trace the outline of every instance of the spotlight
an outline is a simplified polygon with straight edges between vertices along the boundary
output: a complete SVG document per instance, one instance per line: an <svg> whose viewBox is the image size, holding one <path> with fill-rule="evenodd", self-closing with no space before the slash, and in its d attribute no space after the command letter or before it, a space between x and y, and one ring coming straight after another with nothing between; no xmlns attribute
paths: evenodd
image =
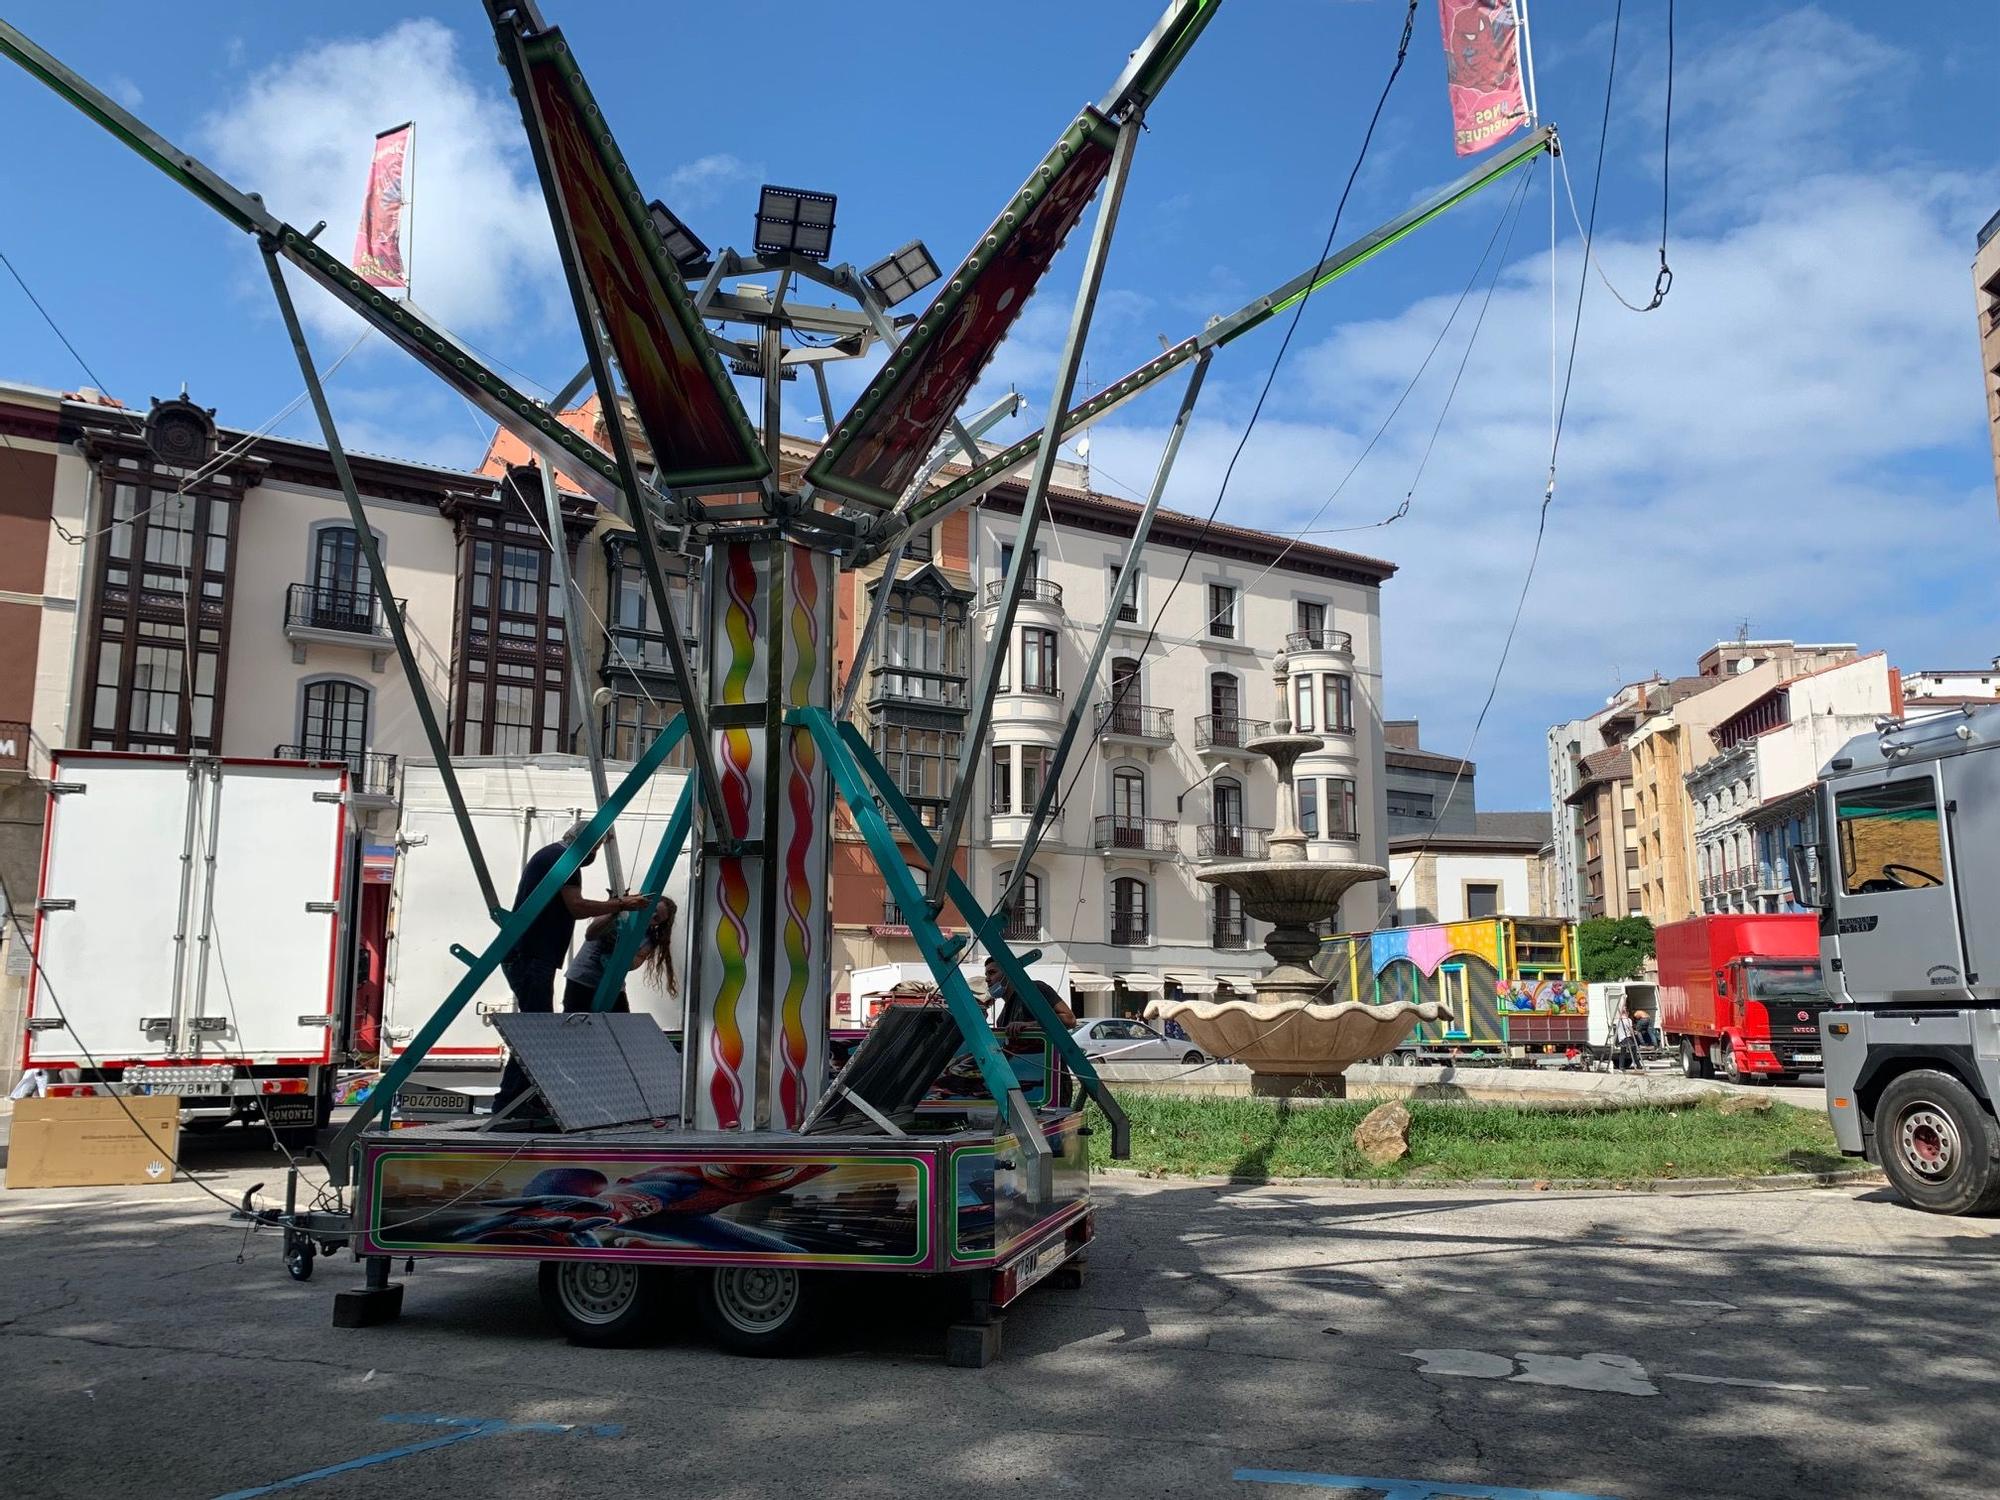
<svg viewBox="0 0 2000 1500"><path fill-rule="evenodd" d="M760 255L791 253L822 264L829 258L837 197L829 194L766 185L761 188L755 227L755 249Z"/></svg>
<svg viewBox="0 0 2000 1500"><path fill-rule="evenodd" d="M892 307L936 281L942 272L922 241L914 240L863 271L863 278L886 307Z"/></svg>
<svg viewBox="0 0 2000 1500"><path fill-rule="evenodd" d="M650 216L669 256L686 277L706 273L711 263L709 248L658 199L649 204Z"/></svg>

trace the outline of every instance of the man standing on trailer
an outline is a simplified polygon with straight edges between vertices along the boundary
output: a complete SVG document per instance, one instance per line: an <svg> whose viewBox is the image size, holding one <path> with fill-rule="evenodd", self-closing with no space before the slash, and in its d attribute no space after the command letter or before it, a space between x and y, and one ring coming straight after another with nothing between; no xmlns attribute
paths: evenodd
<svg viewBox="0 0 2000 1500"><path fill-rule="evenodd" d="M581 868L594 862L597 851L593 848L554 898L521 935L501 965L519 1013L552 1013L556 977L568 956L577 920L644 909L650 904L642 893L593 899L582 894ZM515 909L521 906L587 826L585 820L577 820L558 841L536 851L525 864L515 898ZM527 1090L527 1079L517 1060L509 1055L493 1110L502 1111Z"/></svg>

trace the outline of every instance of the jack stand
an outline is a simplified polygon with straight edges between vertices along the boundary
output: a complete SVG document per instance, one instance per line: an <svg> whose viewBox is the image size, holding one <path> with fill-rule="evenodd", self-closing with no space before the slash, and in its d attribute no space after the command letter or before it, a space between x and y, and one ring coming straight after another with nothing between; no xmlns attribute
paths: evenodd
<svg viewBox="0 0 2000 1500"><path fill-rule="evenodd" d="M332 1325L339 1328L359 1328L391 1322L399 1318L402 1310L403 1285L389 1280L391 1262L387 1257L365 1258L365 1282L363 1287L346 1290L336 1294Z"/></svg>
<svg viewBox="0 0 2000 1500"><path fill-rule="evenodd" d="M973 1299L964 1320L948 1326L946 1340L946 1362L949 1367L974 1369L987 1367L1001 1356L1005 1312L981 1295Z"/></svg>

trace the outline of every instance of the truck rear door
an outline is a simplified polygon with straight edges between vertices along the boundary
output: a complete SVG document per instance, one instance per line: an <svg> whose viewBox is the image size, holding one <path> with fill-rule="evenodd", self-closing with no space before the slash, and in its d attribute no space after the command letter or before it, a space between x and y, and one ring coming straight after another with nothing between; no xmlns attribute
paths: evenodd
<svg viewBox="0 0 2000 1500"><path fill-rule="evenodd" d="M1964 947L1951 890L1947 883L1948 847L1935 761L1894 771L1868 784L1835 784L1832 882L1837 897L1835 943L1841 966L1840 982L1857 1000L1928 1001L1964 998Z"/></svg>
<svg viewBox="0 0 2000 1500"><path fill-rule="evenodd" d="M57 755L52 780L65 790L53 794L46 827L35 945L40 963L31 975L27 1064L41 1067L158 1059L172 1056L183 909L190 896L193 798L188 761L162 756Z"/></svg>
<svg viewBox="0 0 2000 1500"><path fill-rule="evenodd" d="M345 772L338 767L225 761L205 763L196 798L201 863L196 876L195 979L189 1014L202 1019L189 1029L204 1061L331 1062L340 928Z"/></svg>

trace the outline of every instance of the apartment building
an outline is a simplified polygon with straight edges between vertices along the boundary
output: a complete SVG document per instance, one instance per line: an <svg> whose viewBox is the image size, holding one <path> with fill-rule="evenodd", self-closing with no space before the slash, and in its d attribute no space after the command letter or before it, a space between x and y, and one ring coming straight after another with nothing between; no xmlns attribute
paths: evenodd
<svg viewBox="0 0 2000 1500"><path fill-rule="evenodd" d="M2000 213L1996 213L1978 231L1972 270L1975 295L1975 316L1983 384L1989 416L1989 434L1994 455L1996 487L2000 489Z"/></svg>
<svg viewBox="0 0 2000 1500"><path fill-rule="evenodd" d="M0 428L9 458L0 464L0 740L0 878L17 904L33 899L53 751L66 748L347 762L351 819L361 838L360 983L380 982L402 763L430 757L415 704L389 638L388 611L400 614L455 754L517 756L570 752L582 717L567 683L572 649L585 649L594 668L625 636L570 640L538 481L350 453L368 527L388 571L388 597L375 590L327 451L320 445L231 429L186 394L137 409L97 392L64 393L0 383ZM561 503L562 542L589 608L603 619L629 620L631 599L595 505L572 495ZM8 926L6 979L0 983L0 1045L6 1045L24 997L27 960ZM604 711L609 724L622 710L615 695Z"/></svg>
<svg viewBox="0 0 2000 1500"><path fill-rule="evenodd" d="M1564 807L1573 815L1581 850L1575 895L1578 905L1576 919L1642 915L1638 891L1639 849L1630 752L1618 745L1579 757L1575 762L1575 785L1565 798ZM1552 847L1551 862L1557 862L1564 847L1559 839Z"/></svg>
<svg viewBox="0 0 2000 1500"><path fill-rule="evenodd" d="M1717 752L1685 775L1695 843L1695 877L1702 912L1770 912L1799 910L1790 883L1788 849L1812 841L1813 791L1820 768L1850 739L1905 709L1899 675L1879 652L1782 681L1715 726L1712 737Z"/></svg>
<svg viewBox="0 0 2000 1500"><path fill-rule="evenodd" d="M1195 880L1204 862L1263 855L1276 813L1275 776L1248 743L1282 717L1326 742L1296 768L1311 857L1387 863L1380 663L1380 586L1395 570L1385 562L1172 512L1160 513L1098 678L1080 676L1140 507L1090 490L1082 469L1062 466L1038 540L1030 585L1008 638L996 641L993 623L1024 500L1019 486L1004 486L938 536L936 557L905 563L897 583L901 611L867 663L865 729L920 810L942 807L962 744L963 701L986 653L1000 653L1001 685L964 867L971 886L990 901L1012 871L1071 705L1085 703L1083 730L1060 774L1058 808L1006 918L1011 940L1041 952L1034 973L1058 986L1082 1015L1135 1011L1154 996L1243 985L1264 966L1261 931L1230 895ZM857 867L851 890L836 878L836 962L853 969L845 984L850 1017L896 984L925 978L876 882ZM1383 891L1367 885L1351 892L1338 920L1346 928L1371 928ZM1290 668L1288 703L1274 702L1273 665L1282 650ZM852 574L854 616L879 580Z"/></svg>

